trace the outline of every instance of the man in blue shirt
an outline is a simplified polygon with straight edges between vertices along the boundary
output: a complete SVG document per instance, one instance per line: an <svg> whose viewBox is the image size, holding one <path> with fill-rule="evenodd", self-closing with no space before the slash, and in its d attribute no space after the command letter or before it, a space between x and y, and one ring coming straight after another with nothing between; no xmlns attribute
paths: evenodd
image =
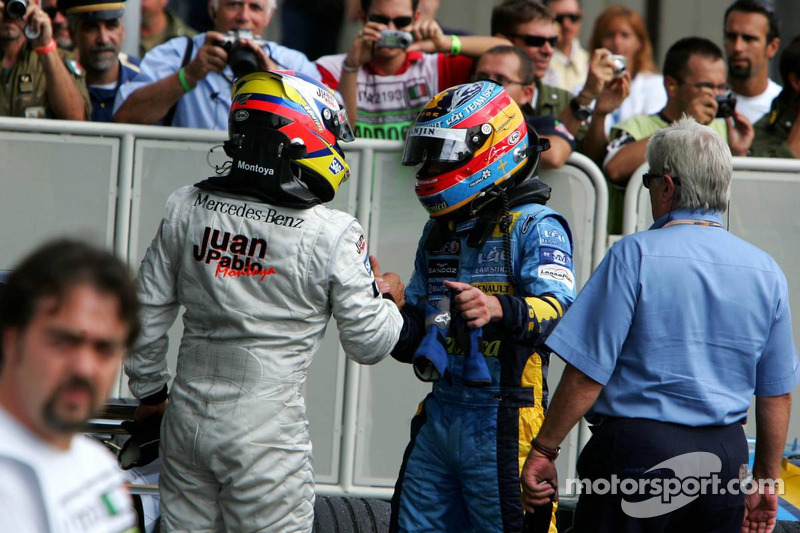
<svg viewBox="0 0 800 533"><path fill-rule="evenodd" d="M111 122L114 99L121 85L127 82L139 73L139 60L119 51L125 38L125 30L123 20L125 2L109 3L105 0L61 0L61 6L68 18L70 35L79 55L81 65L86 73L86 83L92 106L91 120L97 122Z"/></svg>
<svg viewBox="0 0 800 533"><path fill-rule="evenodd" d="M260 35L268 25L275 11L275 0L211 0L209 4L209 14L215 22L215 30L191 38L177 37L149 51L143 59L140 73L129 83L120 88L114 107L114 121L119 122L168 125L196 128L226 130L231 102L230 96L234 74L228 62L228 53L220 45L229 31L250 31L255 36ZM319 80L319 73L314 65L301 53L268 41L257 42L244 38L238 43L255 54L259 70L276 69L297 71Z"/></svg>
<svg viewBox="0 0 800 533"><path fill-rule="evenodd" d="M793 340L786 278L774 260L766 253L725 231L722 214L728 205L732 170L730 150L722 138L688 117L654 134L646 150L650 169L643 182L649 190L655 222L650 230L621 239L609 252L566 315L546 341L548 347L568 364L522 472L523 506L531 512L555 495L556 473L553 463L561 441L585 413L594 434L580 455L577 472L583 483L575 520L575 531L742 531L776 523L777 493L768 486L745 496L738 481L746 474L748 447L742 427L753 393L756 397L757 442L752 474L756 480L777 480L787 431L792 390L798 381L798 359ZM615 491L597 480L613 481L622 481ZM706 485L695 492L692 480Z"/></svg>

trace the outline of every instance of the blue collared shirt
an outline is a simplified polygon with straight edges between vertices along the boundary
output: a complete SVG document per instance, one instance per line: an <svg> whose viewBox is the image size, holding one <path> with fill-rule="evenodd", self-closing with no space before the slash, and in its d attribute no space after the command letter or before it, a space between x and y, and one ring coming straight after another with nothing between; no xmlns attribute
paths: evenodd
<svg viewBox="0 0 800 533"><path fill-rule="evenodd" d="M211 71L205 79L199 82L195 88L180 99L172 122L172 126L222 130L227 130L232 88L233 72L228 64L221 75ZM131 81L121 87L117 94L114 106L114 114L133 92L144 86L160 80L176 73L180 70L187 45L187 37L177 37L149 51L142 60L140 73ZM310 62L304 54L266 40L263 48L269 57L284 69L298 71L319 80L320 74L314 64ZM193 37L192 59L196 56L199 49L205 42L206 33Z"/></svg>
<svg viewBox="0 0 800 533"><path fill-rule="evenodd" d="M140 71L140 60L136 58L120 52L119 57L120 70L119 76L114 87L110 88L100 86L86 85L88 90L92 106L92 115L91 120L95 122L111 122L113 117L112 112L114 105L116 95L121 86L133 79Z"/></svg>
<svg viewBox="0 0 800 533"><path fill-rule="evenodd" d="M786 278L774 260L766 253L720 227L673 221L708 221L722 224L722 213L678 210L657 220L648 231L627 236L613 246L546 343L556 354L604 387L587 418L593 415L651 419L691 426L731 424L745 418L752 396L775 396L790 392L798 382L798 359L793 340Z"/></svg>

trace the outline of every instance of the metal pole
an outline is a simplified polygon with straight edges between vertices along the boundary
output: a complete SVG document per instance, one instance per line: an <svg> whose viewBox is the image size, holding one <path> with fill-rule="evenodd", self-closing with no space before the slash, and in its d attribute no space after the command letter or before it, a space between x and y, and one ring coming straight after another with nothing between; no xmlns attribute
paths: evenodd
<svg viewBox="0 0 800 533"><path fill-rule="evenodd" d="M130 56L139 57L140 28L141 26L141 4L140 0L126 0L126 5L124 18L125 32L126 37L122 45L122 51Z"/></svg>

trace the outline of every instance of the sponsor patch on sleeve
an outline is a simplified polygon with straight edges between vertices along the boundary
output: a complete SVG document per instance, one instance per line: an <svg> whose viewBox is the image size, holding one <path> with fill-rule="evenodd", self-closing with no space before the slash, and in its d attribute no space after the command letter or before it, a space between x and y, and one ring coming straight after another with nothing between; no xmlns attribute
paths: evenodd
<svg viewBox="0 0 800 533"><path fill-rule="evenodd" d="M541 247L539 253L540 264L544 265L549 264L553 264L568 267L566 268L573 269L573 261L571 255L563 251L556 248L546 247Z"/></svg>
<svg viewBox="0 0 800 533"><path fill-rule="evenodd" d="M574 280L574 276L571 270L565 267L551 264L547 265L540 265L538 268L538 277L542 279L555 281L564 284L568 289L573 290L575 285Z"/></svg>
<svg viewBox="0 0 800 533"><path fill-rule="evenodd" d="M563 229L547 222L541 222L538 226L540 246L564 249L569 246L569 240Z"/></svg>
<svg viewBox="0 0 800 533"><path fill-rule="evenodd" d="M366 246L367 242L363 234L358 237L359 238L355 244L357 252L360 255L364 253L366 249Z"/></svg>

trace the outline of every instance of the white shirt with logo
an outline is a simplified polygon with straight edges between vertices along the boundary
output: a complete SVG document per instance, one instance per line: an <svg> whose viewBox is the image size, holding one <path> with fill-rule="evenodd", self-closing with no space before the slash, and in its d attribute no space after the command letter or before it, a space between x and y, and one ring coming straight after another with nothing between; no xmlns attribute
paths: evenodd
<svg viewBox="0 0 800 533"><path fill-rule="evenodd" d="M69 449L64 451L55 448L44 442L0 408L0 531L22 533L124 533L136 531L137 520L129 493L123 484L123 476L112 454L101 444L83 435L75 435Z"/></svg>
<svg viewBox="0 0 800 533"><path fill-rule="evenodd" d="M407 129L414 123L420 110L438 93L447 88L468 82L474 62L470 57L445 54L425 54L418 52L409 52L403 65L397 73L390 75L378 74L371 62L362 66L357 73L357 118L353 134L358 137L398 140L405 140ZM338 54L320 57L316 62L323 83L337 91L342 72L342 67L346 54Z"/></svg>

